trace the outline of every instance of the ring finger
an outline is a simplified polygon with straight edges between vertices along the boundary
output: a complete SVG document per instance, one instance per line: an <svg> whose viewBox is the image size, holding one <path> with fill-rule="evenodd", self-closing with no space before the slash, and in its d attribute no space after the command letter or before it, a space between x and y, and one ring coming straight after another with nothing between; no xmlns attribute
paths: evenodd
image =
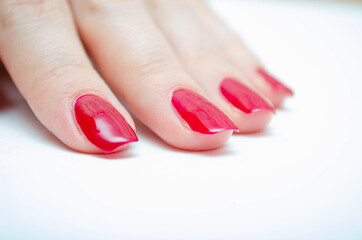
<svg viewBox="0 0 362 240"><path fill-rule="evenodd" d="M199 19L199 13L193 10L194 8L199 9L198 5L202 5L201 1L151 0L148 5L157 23L169 40L177 53L187 71L192 75L202 87L205 92L212 98L219 107L229 115L239 128L239 131L243 133L260 131L265 128L272 117L274 109L270 102L255 88L247 81L245 77L239 69L230 64L224 52L224 48L207 28Z"/></svg>

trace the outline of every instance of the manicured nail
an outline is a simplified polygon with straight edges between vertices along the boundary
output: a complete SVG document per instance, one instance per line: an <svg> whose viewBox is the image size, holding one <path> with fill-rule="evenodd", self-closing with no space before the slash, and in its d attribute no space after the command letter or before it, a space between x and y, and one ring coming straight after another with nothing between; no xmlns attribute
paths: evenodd
<svg viewBox="0 0 362 240"><path fill-rule="evenodd" d="M191 129L197 132L204 134L214 134L222 131L229 130L236 130L238 129L232 121L224 113L208 100L196 93L190 90L183 89L179 89L174 92L173 93L171 102L181 118L188 124Z"/></svg>
<svg viewBox="0 0 362 240"><path fill-rule="evenodd" d="M78 124L81 129L88 140L100 149L106 153L112 152L121 146L127 143L138 141L138 139L134 131L121 114L109 103L98 96L91 94L87 94L79 97L76 101L74 107L75 117Z"/></svg>
<svg viewBox="0 0 362 240"><path fill-rule="evenodd" d="M260 111L267 110L275 113L275 109L260 96L255 92L243 84L231 78L227 78L222 81L220 86L220 90L224 97L234 106L245 113L249 114L254 113Z"/></svg>
<svg viewBox="0 0 362 240"><path fill-rule="evenodd" d="M275 89L286 93L289 95L293 95L293 91L288 87L284 84L279 81L278 80L263 69L262 68L260 68L256 70L265 80L265 81L271 85L271 87Z"/></svg>

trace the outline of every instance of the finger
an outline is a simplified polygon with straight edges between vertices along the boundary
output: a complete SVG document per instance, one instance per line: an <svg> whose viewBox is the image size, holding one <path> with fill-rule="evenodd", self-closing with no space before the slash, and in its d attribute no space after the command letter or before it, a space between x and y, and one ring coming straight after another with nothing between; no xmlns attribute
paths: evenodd
<svg viewBox="0 0 362 240"><path fill-rule="evenodd" d="M204 150L216 148L222 146L231 135L235 127L228 117L209 101L198 85L185 73L172 51L166 40L153 23L146 10L143 1L103 1L99 0L87 1L81 1L73 0L72 4L82 38L103 75L113 89L119 94L135 115L165 141L175 147L190 150Z"/></svg>
<svg viewBox="0 0 362 240"><path fill-rule="evenodd" d="M191 9L190 5L194 4L194 1L176 1L154 0L149 2L149 6L158 24L168 38L189 73L195 78L205 91L223 111L227 113L236 124L242 133L259 131L265 128L273 115L274 109L268 101L252 86L246 80L242 73L231 64L227 60L217 40L208 31L198 19L197 14Z"/></svg>
<svg viewBox="0 0 362 240"><path fill-rule="evenodd" d="M39 120L55 135L68 146L76 150L84 152L112 152L125 148L129 142L138 140L133 130L134 124L131 118L93 68L78 38L67 3L63 0L41 1L24 1L2 0L0 4L0 22L2 23L0 31L0 49L1 57L14 82Z"/></svg>
<svg viewBox="0 0 362 240"><path fill-rule="evenodd" d="M200 20L215 37L223 47L223 50L228 60L236 67L241 70L251 84L255 87L272 102L275 107L280 107L285 99L286 98L293 95L293 91L287 86L276 78L265 69L261 63L256 57L241 40L239 36L229 29L208 7L208 6L201 1L194 1L192 5L193 10L196 11Z"/></svg>

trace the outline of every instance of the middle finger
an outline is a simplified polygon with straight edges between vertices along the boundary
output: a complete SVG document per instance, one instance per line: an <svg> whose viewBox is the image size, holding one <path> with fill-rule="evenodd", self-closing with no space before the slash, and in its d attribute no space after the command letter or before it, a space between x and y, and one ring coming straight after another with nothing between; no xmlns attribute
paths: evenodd
<svg viewBox="0 0 362 240"><path fill-rule="evenodd" d="M94 59L102 74L109 84L123 99L134 114L164 140L175 147L191 150L203 150L216 148L222 146L230 136L236 127L228 117L210 101L200 87L184 70L164 36L154 24L141 0L123 1L114 1L92 0L87 1L73 0L71 4L77 21L80 34L89 52Z"/></svg>

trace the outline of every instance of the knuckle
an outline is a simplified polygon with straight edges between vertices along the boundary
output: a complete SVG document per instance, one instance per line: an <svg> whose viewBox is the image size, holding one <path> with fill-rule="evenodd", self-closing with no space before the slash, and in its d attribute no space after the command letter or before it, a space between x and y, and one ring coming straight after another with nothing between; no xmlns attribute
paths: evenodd
<svg viewBox="0 0 362 240"><path fill-rule="evenodd" d="M214 55L210 54L200 51L194 51L194 53L192 53L188 56L186 57L187 61L185 61L185 65L187 65L187 68L190 69L197 71L205 66L209 66L213 65L211 63L215 61L216 57Z"/></svg>
<svg viewBox="0 0 362 240"><path fill-rule="evenodd" d="M169 54L165 52L163 47L157 43L152 44L150 43L146 43L141 47L135 51L134 50L136 62L135 66L137 66L138 70L141 74L149 74L153 75L155 74L159 75L176 68L174 61Z"/></svg>
<svg viewBox="0 0 362 240"><path fill-rule="evenodd" d="M46 56L44 57L43 62L44 68L40 74L42 78L51 80L54 79L67 79L67 77L79 70L87 67L86 64L77 57L72 55L69 53L63 53L55 49Z"/></svg>
<svg viewBox="0 0 362 240"><path fill-rule="evenodd" d="M84 1L84 10L86 10L88 14L93 14L91 15L97 14L101 14L108 13L111 11L123 9L125 10L131 8L135 6L140 7L138 6L142 6L143 2L142 0L106 0L108 1L100 0L86 0L88 1Z"/></svg>
<svg viewBox="0 0 362 240"><path fill-rule="evenodd" d="M68 53L60 52L55 49L46 56L43 57L42 67L38 71L34 72L34 76L33 81L29 81L29 86L25 88L28 90L27 98L34 100L49 93L49 90L54 88L55 85L59 85L59 81L63 87L59 90L59 94L64 94L60 92L67 89L71 91L72 90L78 75L80 75L86 71L89 67L86 63Z"/></svg>
<svg viewBox="0 0 362 240"><path fill-rule="evenodd" d="M40 21L50 15L58 11L62 8L60 0L0 0L0 14L1 28L4 29L18 25L26 24L32 22Z"/></svg>
<svg viewBox="0 0 362 240"><path fill-rule="evenodd" d="M164 59L160 58L153 58L155 59L150 59L141 63L139 66L139 71L143 74L151 75L158 74L165 72L169 68L169 64Z"/></svg>
<svg viewBox="0 0 362 240"><path fill-rule="evenodd" d="M158 75L163 74L169 71L177 69L178 65L178 62L172 54L170 54L170 50L166 42L162 41L162 39L156 40L155 35L151 33L151 31L147 34L143 34L139 35L136 33L131 34L129 38L135 42L132 48L132 57L130 61L133 62L134 69L141 74L156 74ZM143 36L140 38L136 37L138 36Z"/></svg>

